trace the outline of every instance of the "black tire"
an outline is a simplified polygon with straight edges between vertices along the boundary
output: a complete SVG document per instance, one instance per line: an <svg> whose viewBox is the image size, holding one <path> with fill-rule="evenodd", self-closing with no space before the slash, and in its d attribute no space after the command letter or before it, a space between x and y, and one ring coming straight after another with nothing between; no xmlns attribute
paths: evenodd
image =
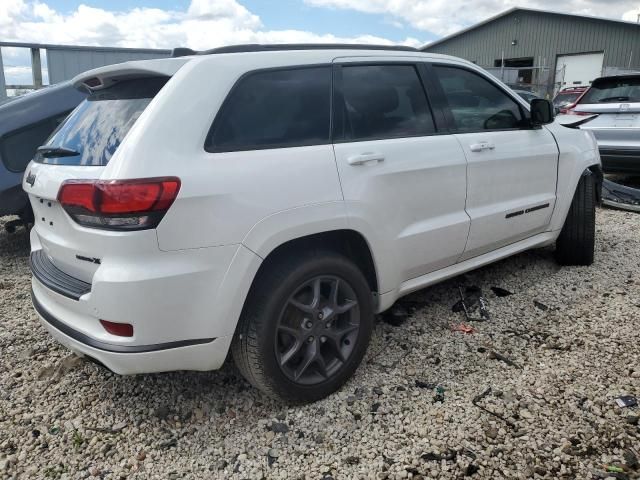
<svg viewBox="0 0 640 480"><path fill-rule="evenodd" d="M355 264L345 257L331 251L314 250L284 255L268 261L254 282L242 312L231 349L234 361L241 374L254 386L269 395L287 403L308 403L324 398L341 387L355 372L366 352L374 324L373 304L371 290L365 277ZM283 341L281 329L283 318L291 318L291 300L299 289L324 276L337 279L335 288L348 288L356 298L352 300L342 299L357 304L350 312L332 315L336 323L344 321L343 315L349 315L349 323L357 315L359 319L358 328L350 334L349 339L336 335L338 345L350 345L350 351L344 360L333 359L331 365L336 370L326 378L313 384L304 384L287 376L287 367L280 365L284 356L277 346ZM321 314L303 313L294 308L294 315L300 315L302 325L309 326L307 316L316 318L313 328L325 328L319 324L328 325L332 322L325 322ZM300 335L291 342L309 349L303 342L295 343L304 336ZM317 343L317 352L329 346ZM328 338L319 334L315 338L326 342ZM327 374L322 361L322 374ZM314 373L315 364L308 373Z"/></svg>
<svg viewBox="0 0 640 480"><path fill-rule="evenodd" d="M594 262L595 239L596 184L595 175L588 174L582 176L577 187L565 222L556 243L556 260L562 265L590 265Z"/></svg>

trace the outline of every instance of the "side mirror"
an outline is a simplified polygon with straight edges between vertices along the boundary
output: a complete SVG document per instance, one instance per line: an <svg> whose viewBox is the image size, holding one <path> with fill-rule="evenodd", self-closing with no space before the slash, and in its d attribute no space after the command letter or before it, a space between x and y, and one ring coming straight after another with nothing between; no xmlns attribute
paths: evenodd
<svg viewBox="0 0 640 480"><path fill-rule="evenodd" d="M554 108L553 104L549 100L543 99L533 99L530 104L531 122L532 125L535 126L545 125L554 122Z"/></svg>

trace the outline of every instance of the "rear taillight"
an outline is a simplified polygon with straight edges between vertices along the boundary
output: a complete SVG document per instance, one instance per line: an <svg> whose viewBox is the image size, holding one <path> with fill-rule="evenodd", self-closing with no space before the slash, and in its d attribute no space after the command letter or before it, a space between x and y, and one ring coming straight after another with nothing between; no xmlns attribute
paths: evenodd
<svg viewBox="0 0 640 480"><path fill-rule="evenodd" d="M127 231L156 228L176 198L181 184L179 179L175 177L128 180L68 180L63 183L58 193L58 200L64 209L77 223L86 227Z"/></svg>

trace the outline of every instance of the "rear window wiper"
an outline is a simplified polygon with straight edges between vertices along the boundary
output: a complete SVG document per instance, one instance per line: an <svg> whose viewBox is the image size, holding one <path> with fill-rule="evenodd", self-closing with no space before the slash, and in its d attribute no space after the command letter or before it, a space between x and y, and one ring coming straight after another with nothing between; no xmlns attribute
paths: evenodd
<svg viewBox="0 0 640 480"><path fill-rule="evenodd" d="M46 158L55 157L64 157L77 156L81 154L75 150L67 148L62 147L44 146L40 146L36 151Z"/></svg>

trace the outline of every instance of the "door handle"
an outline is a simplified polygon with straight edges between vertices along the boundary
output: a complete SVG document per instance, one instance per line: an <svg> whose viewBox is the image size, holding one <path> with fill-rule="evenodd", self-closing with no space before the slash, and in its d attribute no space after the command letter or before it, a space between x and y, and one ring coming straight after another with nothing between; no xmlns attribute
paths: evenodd
<svg viewBox="0 0 640 480"><path fill-rule="evenodd" d="M480 143L470 145L470 150L473 152L479 152L485 150L491 150L495 149L495 145L493 143L484 141L482 142L478 142Z"/></svg>
<svg viewBox="0 0 640 480"><path fill-rule="evenodd" d="M365 153L361 154L352 156L347 159L348 164L354 166L358 166L370 164L383 162L385 160L385 156L380 153Z"/></svg>

